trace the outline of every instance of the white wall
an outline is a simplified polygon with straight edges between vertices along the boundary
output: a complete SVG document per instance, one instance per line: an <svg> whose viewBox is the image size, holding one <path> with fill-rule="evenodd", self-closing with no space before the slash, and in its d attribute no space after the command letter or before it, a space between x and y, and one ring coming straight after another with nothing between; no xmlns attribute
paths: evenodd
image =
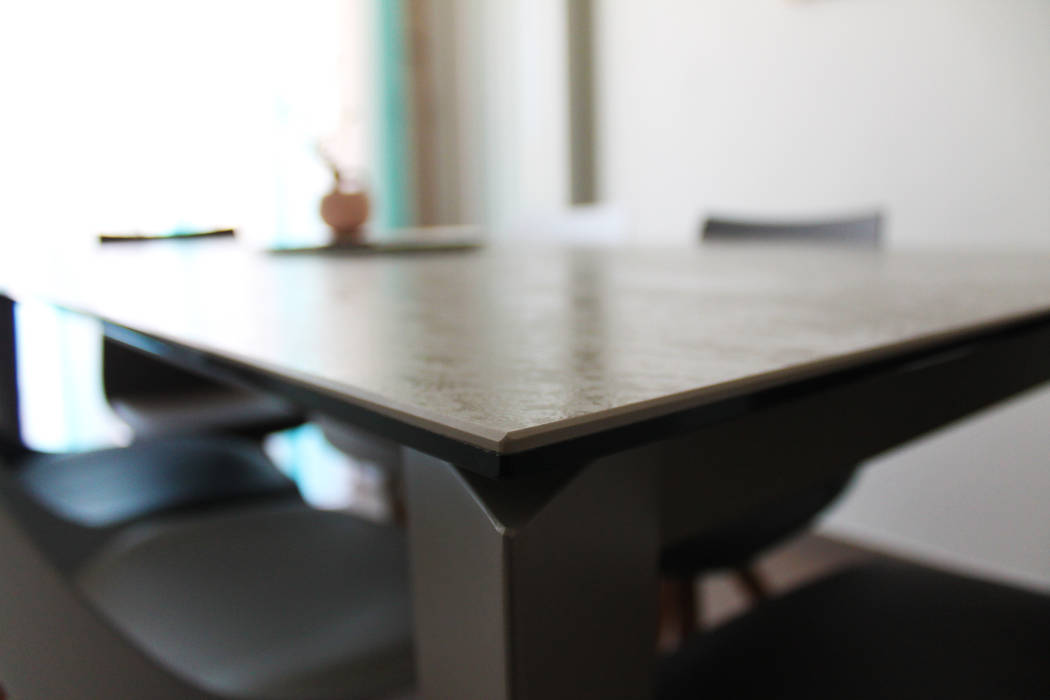
<svg viewBox="0 0 1050 700"><path fill-rule="evenodd" d="M597 0L598 33L599 185L602 197L630 207L644 242L679 243L693 240L699 218L706 211L800 213L883 205L891 217L889 235L893 245L1050 246L1050 2L1035 0Z"/></svg>
<svg viewBox="0 0 1050 700"><path fill-rule="evenodd" d="M889 243L895 247L1001 247L1050 249L1050 2L1035 0L597 0L599 188L602 197L627 209L635 223L635 242L647 244L695 244L698 224L705 211L802 215L882 205L889 214ZM826 519L826 529L880 545L1050 589L1050 430L1050 394L1044 390L879 460L866 469L856 490Z"/></svg>

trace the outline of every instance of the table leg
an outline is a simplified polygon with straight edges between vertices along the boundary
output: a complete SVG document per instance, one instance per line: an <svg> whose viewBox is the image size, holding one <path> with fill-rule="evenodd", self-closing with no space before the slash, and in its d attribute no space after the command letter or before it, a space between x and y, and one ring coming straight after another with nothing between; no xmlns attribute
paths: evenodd
<svg viewBox="0 0 1050 700"><path fill-rule="evenodd" d="M14 310L14 304L10 298L0 295L0 454L7 452L16 452L22 448L19 412L19 400L17 384L16 347L16 336Z"/></svg>
<svg viewBox="0 0 1050 700"><path fill-rule="evenodd" d="M657 621L658 471L626 454L599 460L576 470L552 469L549 473L496 481L458 470L451 464L412 450L406 450L406 478L419 682L423 698L469 700L546 700L592 698L636 700L649 696Z"/></svg>

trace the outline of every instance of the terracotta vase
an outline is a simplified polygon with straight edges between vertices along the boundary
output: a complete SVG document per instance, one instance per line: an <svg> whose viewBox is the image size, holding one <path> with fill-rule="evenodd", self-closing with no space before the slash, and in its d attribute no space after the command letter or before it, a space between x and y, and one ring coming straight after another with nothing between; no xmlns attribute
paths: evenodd
<svg viewBox="0 0 1050 700"><path fill-rule="evenodd" d="M322 198L320 206L320 215L323 220L332 230L334 237L337 241L360 241L363 235L362 226L367 219L369 212L369 201L367 193L363 190L344 191L341 186L341 182L337 180L332 189Z"/></svg>

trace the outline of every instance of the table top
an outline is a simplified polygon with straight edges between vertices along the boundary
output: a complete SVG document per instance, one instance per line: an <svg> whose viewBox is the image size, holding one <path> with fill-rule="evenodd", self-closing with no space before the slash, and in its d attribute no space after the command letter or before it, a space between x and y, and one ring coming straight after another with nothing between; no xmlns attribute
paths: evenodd
<svg viewBox="0 0 1050 700"><path fill-rule="evenodd" d="M0 264L0 288L16 298L39 297L173 344L230 360L320 391L372 413L496 455L512 454L793 381L1050 314L1050 256L1006 253L880 252L756 245L663 249L513 248L398 257L274 256L222 241L121 246L82 254L6 257Z"/></svg>

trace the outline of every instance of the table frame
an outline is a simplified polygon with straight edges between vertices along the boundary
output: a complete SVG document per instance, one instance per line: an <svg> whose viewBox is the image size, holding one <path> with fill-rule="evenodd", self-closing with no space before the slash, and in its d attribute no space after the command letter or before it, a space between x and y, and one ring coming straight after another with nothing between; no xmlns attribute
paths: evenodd
<svg viewBox="0 0 1050 700"><path fill-rule="evenodd" d="M8 297L0 295L0 454L22 448L22 444L16 359L16 332L14 304Z"/></svg>

